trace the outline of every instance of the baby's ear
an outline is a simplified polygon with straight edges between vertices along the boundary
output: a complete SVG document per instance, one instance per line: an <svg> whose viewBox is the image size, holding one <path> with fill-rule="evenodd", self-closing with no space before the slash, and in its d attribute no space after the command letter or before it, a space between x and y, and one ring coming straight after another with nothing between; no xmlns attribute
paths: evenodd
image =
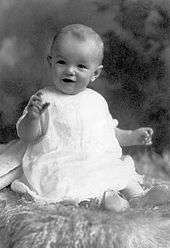
<svg viewBox="0 0 170 248"><path fill-rule="evenodd" d="M47 57L47 61L51 68L52 62L52 56L48 55Z"/></svg>
<svg viewBox="0 0 170 248"><path fill-rule="evenodd" d="M100 75L103 68L103 65L99 65L94 72L94 73L91 79L92 82L96 80Z"/></svg>

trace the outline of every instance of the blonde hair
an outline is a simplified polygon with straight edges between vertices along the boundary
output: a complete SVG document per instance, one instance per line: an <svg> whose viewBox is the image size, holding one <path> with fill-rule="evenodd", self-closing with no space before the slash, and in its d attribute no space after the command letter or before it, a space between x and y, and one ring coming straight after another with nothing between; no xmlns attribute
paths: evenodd
<svg viewBox="0 0 170 248"><path fill-rule="evenodd" d="M55 44L61 40L65 35L70 33L72 35L81 41L93 40L96 45L96 56L99 63L102 63L104 50L104 45L102 40L100 36L91 28L82 24L73 24L63 27L60 32L55 35L52 41L52 42L50 50L51 55Z"/></svg>

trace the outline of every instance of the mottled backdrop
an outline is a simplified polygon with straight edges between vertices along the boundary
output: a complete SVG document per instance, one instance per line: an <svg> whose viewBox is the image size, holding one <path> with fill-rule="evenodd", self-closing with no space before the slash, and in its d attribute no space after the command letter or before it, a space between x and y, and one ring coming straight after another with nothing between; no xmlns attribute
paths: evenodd
<svg viewBox="0 0 170 248"><path fill-rule="evenodd" d="M0 0L0 142L6 142L16 137L15 126L16 121L30 96L34 91L50 82L46 60L49 45L52 37L62 26L73 23L82 23L90 26L96 30L102 36L105 43L105 48L104 71L100 79L91 86L104 95L108 101L111 112L120 122L120 127L125 128L135 128L145 124L153 127L155 132L153 148L159 153L170 148L170 130L169 126L170 118L170 80L170 36L170 4L169 0L85 0Z"/></svg>

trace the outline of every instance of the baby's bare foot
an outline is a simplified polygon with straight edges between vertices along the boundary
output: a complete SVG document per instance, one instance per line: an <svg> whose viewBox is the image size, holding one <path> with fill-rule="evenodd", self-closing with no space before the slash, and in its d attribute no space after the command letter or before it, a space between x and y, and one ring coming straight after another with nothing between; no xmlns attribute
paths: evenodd
<svg viewBox="0 0 170 248"><path fill-rule="evenodd" d="M150 205L151 206L155 206L170 203L170 188L166 185L156 185L147 191L145 195L141 198L141 206L146 206Z"/></svg>
<svg viewBox="0 0 170 248"><path fill-rule="evenodd" d="M116 192L112 190L108 191L107 190L104 194L103 205L104 205L104 209L117 212L122 212L129 208L129 204L128 201L123 198Z"/></svg>

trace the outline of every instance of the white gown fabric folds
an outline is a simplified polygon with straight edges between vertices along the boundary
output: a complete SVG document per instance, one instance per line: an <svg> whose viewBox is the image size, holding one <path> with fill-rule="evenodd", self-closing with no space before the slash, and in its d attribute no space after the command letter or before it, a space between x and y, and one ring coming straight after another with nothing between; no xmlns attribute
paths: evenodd
<svg viewBox="0 0 170 248"><path fill-rule="evenodd" d="M78 202L88 198L101 197L106 190L111 189L118 191L126 187L130 180L140 180L140 176L136 173L133 160L130 156L122 157L122 150L115 135L115 129L118 125L118 121L112 118L109 111L108 106L104 98L99 94L91 89L87 89L75 95L67 95L60 93L49 87L42 90L42 101L51 103L48 108L49 124L46 134L36 142L28 145L20 150L17 160L21 159L23 171L23 176L13 182L11 186L13 190L20 192L31 194L35 198L51 202L55 202L67 200L72 200ZM17 126L27 112L27 107L18 122Z"/></svg>

